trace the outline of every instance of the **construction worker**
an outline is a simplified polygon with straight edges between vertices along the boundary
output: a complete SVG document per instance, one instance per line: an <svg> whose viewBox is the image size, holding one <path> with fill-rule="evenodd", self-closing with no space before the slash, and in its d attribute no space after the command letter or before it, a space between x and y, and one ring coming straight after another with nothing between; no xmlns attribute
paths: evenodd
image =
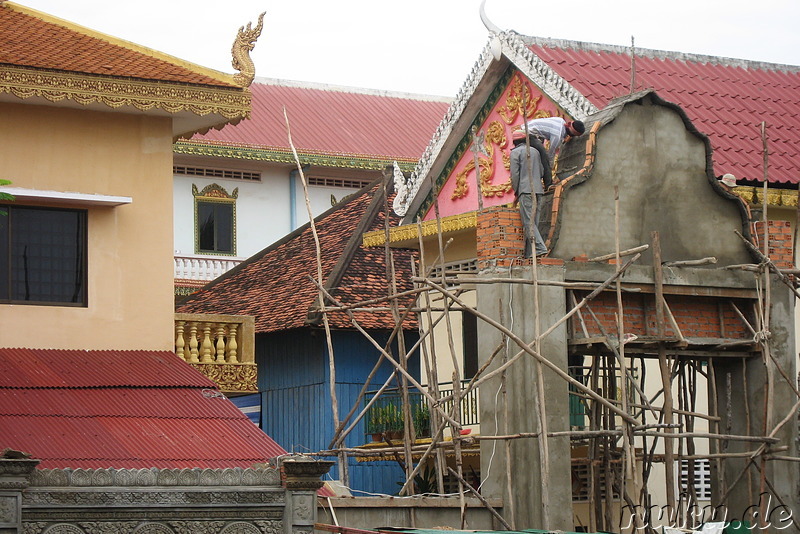
<svg viewBox="0 0 800 534"><path fill-rule="evenodd" d="M581 135L585 132L585 124L581 121L567 121L559 117L549 117L530 120L527 124L529 133L543 141L549 141L549 146L547 153L551 167L556 154L562 143L569 137L577 137Z"/></svg>
<svg viewBox="0 0 800 534"><path fill-rule="evenodd" d="M515 195L515 203L519 202L521 216L525 238L524 256L529 259L535 242L536 257L547 253L547 249L538 227L540 201L545 189L551 185L552 179L549 172L545 174L542 156L539 149L534 146L539 141L534 138L529 137L526 145L525 132L516 129L512 134L512 141L514 145L510 155L511 185ZM536 195L536 208L534 211L532 194Z"/></svg>

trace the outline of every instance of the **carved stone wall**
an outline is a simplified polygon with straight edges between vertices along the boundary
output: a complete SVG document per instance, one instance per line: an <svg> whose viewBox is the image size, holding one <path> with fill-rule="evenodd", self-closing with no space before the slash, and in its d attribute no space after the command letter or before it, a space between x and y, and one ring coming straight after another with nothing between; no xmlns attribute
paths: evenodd
<svg viewBox="0 0 800 534"><path fill-rule="evenodd" d="M291 498L291 492L282 487L279 470L267 467L254 469L231 468L219 469L61 469L33 471L29 486L18 494L21 498L21 527L0 528L0 533L51 534L286 534L284 519L287 498Z"/></svg>

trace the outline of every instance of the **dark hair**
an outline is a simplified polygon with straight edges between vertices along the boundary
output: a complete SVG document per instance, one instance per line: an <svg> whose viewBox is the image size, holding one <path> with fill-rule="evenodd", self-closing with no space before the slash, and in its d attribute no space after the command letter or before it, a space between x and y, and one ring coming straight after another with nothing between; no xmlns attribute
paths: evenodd
<svg viewBox="0 0 800 534"><path fill-rule="evenodd" d="M579 135L582 135L585 131L585 126L583 122L578 120L574 120L571 125L572 129L573 129L578 132Z"/></svg>

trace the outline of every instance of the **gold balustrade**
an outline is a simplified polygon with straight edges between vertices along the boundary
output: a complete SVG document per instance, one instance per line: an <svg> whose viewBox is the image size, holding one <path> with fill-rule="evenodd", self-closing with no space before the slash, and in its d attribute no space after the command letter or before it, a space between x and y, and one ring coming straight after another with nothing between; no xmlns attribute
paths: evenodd
<svg viewBox="0 0 800 534"><path fill-rule="evenodd" d="M210 314L187 314L175 313L175 353L217 384L221 391L228 393L250 393L258 391L256 381L254 317Z"/></svg>

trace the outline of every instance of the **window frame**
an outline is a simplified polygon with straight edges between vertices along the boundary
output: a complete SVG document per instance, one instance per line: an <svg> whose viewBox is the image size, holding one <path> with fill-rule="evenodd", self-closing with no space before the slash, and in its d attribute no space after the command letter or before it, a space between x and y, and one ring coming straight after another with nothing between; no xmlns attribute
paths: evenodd
<svg viewBox="0 0 800 534"><path fill-rule="evenodd" d="M53 206L39 206L8 204L2 204L0 209L6 213L0 217L11 217L13 211L26 210L33 210L55 212L69 212L77 215L78 231L78 240L80 248L77 252L80 262L80 297L78 301L23 300L12 298L12 276L13 272L12 265L13 259L12 250L14 228L9 228L8 232L7 269L7 276L5 280L0 280L0 284L5 285L8 291L8 298L0 297L0 305L52 306L80 308L88 307L89 292L88 283L88 228L89 218L87 209L61 207Z"/></svg>
<svg viewBox="0 0 800 534"><path fill-rule="evenodd" d="M231 194L228 194L226 190L217 184L213 183L205 187L201 192L196 185L192 183L192 190L194 198L194 250L196 255L230 256L236 256L237 247L236 208L236 200L238 196L238 188L235 188ZM201 204L216 204L229 205L231 208L231 251L206 250L201 248L201 243L200 220L199 214Z"/></svg>

